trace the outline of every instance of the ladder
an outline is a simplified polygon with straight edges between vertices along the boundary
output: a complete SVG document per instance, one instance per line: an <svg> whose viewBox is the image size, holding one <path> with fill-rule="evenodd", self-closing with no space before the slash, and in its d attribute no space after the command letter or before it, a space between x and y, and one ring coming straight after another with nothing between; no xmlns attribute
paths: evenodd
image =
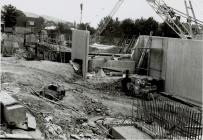
<svg viewBox="0 0 203 140"><path fill-rule="evenodd" d="M126 53L131 53L131 50L136 42L136 40L137 36L135 35L134 34L130 42L130 43L127 48Z"/></svg>
<svg viewBox="0 0 203 140"><path fill-rule="evenodd" d="M147 46L151 46L152 38L150 35L149 37L146 44L145 45L142 49L143 49L142 53L137 66L137 72L138 74L141 68L142 63L143 64L144 59L147 53L148 54L149 54L150 49L149 51L150 47ZM148 65L149 65L149 59L148 57ZM147 73L149 73L148 70ZM142 48L137 48L140 49ZM149 55L147 56L150 57ZM149 71L149 68L148 69Z"/></svg>
<svg viewBox="0 0 203 140"><path fill-rule="evenodd" d="M133 47L136 41L137 36L135 35L131 36L133 37L125 36L124 37L122 40L122 41L119 46L121 47L119 53L126 53L126 54L131 52L131 50Z"/></svg>

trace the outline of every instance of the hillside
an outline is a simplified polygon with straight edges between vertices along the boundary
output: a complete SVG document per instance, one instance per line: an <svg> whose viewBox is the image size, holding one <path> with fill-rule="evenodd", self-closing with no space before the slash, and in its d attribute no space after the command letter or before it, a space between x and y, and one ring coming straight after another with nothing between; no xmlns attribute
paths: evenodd
<svg viewBox="0 0 203 140"><path fill-rule="evenodd" d="M52 21L56 23L60 22L73 25L73 23L68 21L63 20L59 18L54 17L46 15L39 15L34 13L28 12L24 12L24 14L28 17L35 17L33 18L43 17L45 20L45 22L50 21Z"/></svg>

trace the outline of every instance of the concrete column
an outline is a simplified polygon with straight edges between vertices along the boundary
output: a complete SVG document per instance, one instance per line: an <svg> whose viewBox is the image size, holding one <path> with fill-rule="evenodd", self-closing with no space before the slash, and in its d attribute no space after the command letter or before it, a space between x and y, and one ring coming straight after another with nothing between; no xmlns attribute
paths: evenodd
<svg viewBox="0 0 203 140"><path fill-rule="evenodd" d="M88 70L88 62L89 46L89 38L90 34L89 31L79 30L74 30L72 34L72 43L71 56L71 60L74 61L76 59L82 60L82 74L84 79L86 78L86 74Z"/></svg>

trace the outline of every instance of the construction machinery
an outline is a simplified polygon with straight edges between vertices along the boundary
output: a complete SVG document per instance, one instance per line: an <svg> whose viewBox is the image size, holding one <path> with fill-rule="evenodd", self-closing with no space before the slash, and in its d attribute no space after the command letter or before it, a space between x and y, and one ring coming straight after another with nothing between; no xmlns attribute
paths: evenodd
<svg viewBox="0 0 203 140"><path fill-rule="evenodd" d="M122 4L123 4L124 0L118 0L118 1L115 5L110 13L107 17L103 25L99 26L99 27L95 33L94 34L91 41L92 44L96 42L96 40L101 34L105 29L111 20L111 19L116 13Z"/></svg>
<svg viewBox="0 0 203 140"><path fill-rule="evenodd" d="M40 95L52 100L59 101L57 100L62 100L65 95L65 90L63 86L57 85L55 84L51 84L47 86L44 86L40 92Z"/></svg>
<svg viewBox="0 0 203 140"><path fill-rule="evenodd" d="M147 76L133 75L130 76L128 71L126 71L125 78L123 78L121 82L122 84L122 88L126 95L134 97L144 98L145 99L150 100L154 99L153 93L156 93L162 90L163 89L161 89L163 85L160 83L163 81L159 80L156 80L151 77Z"/></svg>
<svg viewBox="0 0 203 140"><path fill-rule="evenodd" d="M165 22L173 29L180 38L185 39L191 39L195 38L195 34L198 34L203 27L203 22L197 19L194 12L191 1L189 0L189 7L188 5L186 1L187 0L185 0L186 14L169 6L162 0L147 0L148 3L152 8L162 19ZM192 16L189 15L189 10L191 10ZM195 30L193 31L192 27L194 26L195 24Z"/></svg>
<svg viewBox="0 0 203 140"><path fill-rule="evenodd" d="M148 77L139 77L133 76L135 77L130 77L131 81L132 82L127 83L127 90L128 90L126 94L133 97L138 97L143 98L149 100L153 99L154 98L152 94L157 92L157 87L155 83L152 81L154 80Z"/></svg>

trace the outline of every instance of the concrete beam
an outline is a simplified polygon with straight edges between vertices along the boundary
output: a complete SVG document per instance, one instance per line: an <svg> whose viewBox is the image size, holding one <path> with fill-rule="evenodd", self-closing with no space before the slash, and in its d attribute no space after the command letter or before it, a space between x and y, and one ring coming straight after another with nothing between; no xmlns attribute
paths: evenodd
<svg viewBox="0 0 203 140"><path fill-rule="evenodd" d="M129 138L129 140L138 139L153 139L150 136L143 132L133 126L115 126L117 127L113 127L112 130L112 135L114 138L115 139L124 139L128 140Z"/></svg>

